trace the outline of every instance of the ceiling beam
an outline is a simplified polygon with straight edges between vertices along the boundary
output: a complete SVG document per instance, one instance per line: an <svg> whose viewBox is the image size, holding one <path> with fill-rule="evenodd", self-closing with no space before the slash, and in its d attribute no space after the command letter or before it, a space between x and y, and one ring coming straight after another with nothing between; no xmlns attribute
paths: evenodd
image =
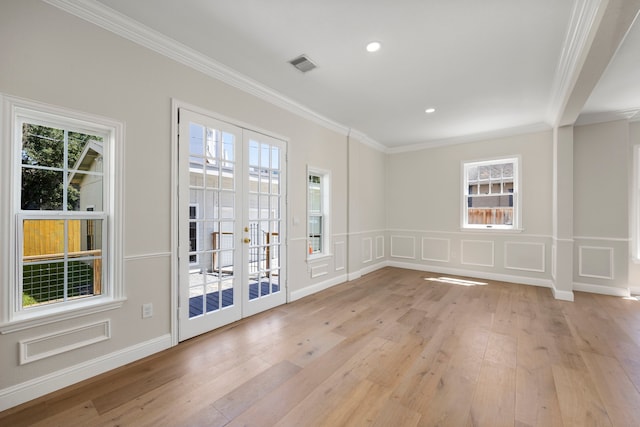
<svg viewBox="0 0 640 427"><path fill-rule="evenodd" d="M573 125L576 121L589 97L617 51L635 20L640 10L640 0L602 0L595 16L581 54L581 60L575 68L560 102L555 117L551 119L554 126Z"/></svg>

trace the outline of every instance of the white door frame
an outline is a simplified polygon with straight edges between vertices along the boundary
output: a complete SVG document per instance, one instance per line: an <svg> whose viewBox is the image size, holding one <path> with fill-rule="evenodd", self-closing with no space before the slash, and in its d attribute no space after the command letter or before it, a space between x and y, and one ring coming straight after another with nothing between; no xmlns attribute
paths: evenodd
<svg viewBox="0 0 640 427"><path fill-rule="evenodd" d="M179 226L178 222L179 214L178 192L179 186L179 160L178 151L179 109L185 109L211 117L217 120L226 122L230 124L275 138L284 142L287 147L290 139L273 132L258 128L242 121L230 118L225 116L180 100L172 98L171 103L171 228L170 232L171 248L170 254L171 276L171 303L170 326L171 341L174 346L179 343L179 329L178 325L179 311L179 291L180 281L179 274L178 251L179 240L178 236ZM286 294L286 299L285 303L291 301L291 291L288 285L288 232L286 232L282 243L284 250L283 263L284 279L283 284ZM282 209L285 216L284 227L288 225L289 212L288 197L285 197ZM286 195L288 193L288 179L282 184ZM288 161L285 161L285 172L288 177Z"/></svg>

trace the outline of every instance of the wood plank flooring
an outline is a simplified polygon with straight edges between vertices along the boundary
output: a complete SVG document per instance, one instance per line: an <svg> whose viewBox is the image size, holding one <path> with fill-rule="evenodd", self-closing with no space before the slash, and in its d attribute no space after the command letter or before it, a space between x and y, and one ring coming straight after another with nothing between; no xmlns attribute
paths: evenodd
<svg viewBox="0 0 640 427"><path fill-rule="evenodd" d="M0 426L449 426L640 426L640 301L578 292L573 303L554 300L549 289L491 281L472 286L427 280L441 275L386 267L368 275L198 337L156 355L0 413Z"/></svg>

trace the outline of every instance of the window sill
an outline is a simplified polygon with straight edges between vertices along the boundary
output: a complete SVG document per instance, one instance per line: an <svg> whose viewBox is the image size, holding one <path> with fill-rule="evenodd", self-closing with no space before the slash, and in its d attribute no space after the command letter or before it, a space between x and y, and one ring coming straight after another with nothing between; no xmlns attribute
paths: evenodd
<svg viewBox="0 0 640 427"><path fill-rule="evenodd" d="M323 260L328 258L332 258L334 254L328 253L325 254L320 254L307 257L307 262L310 263Z"/></svg>
<svg viewBox="0 0 640 427"><path fill-rule="evenodd" d="M0 325L0 335L7 334L37 327L66 320L87 316L93 314L117 309L123 306L126 299L120 299L116 300L111 300L107 302L100 302L85 306L62 311L58 309L40 313L37 315L31 315L16 319L7 323Z"/></svg>
<svg viewBox="0 0 640 427"><path fill-rule="evenodd" d="M461 227L461 232L475 232L484 233L488 232L495 233L504 233L506 234L511 233L515 234L524 232L524 228L505 228L481 227L483 228L477 227Z"/></svg>

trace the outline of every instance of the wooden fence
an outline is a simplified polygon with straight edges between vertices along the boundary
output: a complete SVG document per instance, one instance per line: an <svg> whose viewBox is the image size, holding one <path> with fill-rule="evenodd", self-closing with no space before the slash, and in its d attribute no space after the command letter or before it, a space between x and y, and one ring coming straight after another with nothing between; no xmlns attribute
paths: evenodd
<svg viewBox="0 0 640 427"><path fill-rule="evenodd" d="M513 224L513 207L505 207L503 208L468 208L468 224Z"/></svg>
<svg viewBox="0 0 640 427"><path fill-rule="evenodd" d="M23 260L24 264L46 261L61 261L64 257L64 220L25 220L23 226ZM93 257L93 295L101 295L102 267L102 249L82 250L81 241L82 237L81 220L68 220L68 227L67 258L71 260L86 257Z"/></svg>
<svg viewBox="0 0 640 427"><path fill-rule="evenodd" d="M64 252L64 220L60 219L58 220L25 220L23 227L23 256L31 256L60 253ZM68 252L79 252L81 249L81 225L80 220L68 220Z"/></svg>

